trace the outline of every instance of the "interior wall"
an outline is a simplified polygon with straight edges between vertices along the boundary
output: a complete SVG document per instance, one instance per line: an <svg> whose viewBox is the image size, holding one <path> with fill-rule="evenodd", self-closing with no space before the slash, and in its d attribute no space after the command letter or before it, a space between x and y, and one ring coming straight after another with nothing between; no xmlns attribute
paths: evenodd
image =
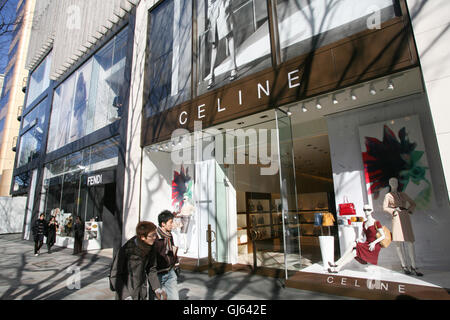
<svg viewBox="0 0 450 320"><path fill-rule="evenodd" d="M358 127L364 125L395 119L415 114L419 116L433 189L433 201L427 210L417 210L410 216L415 236L416 261L419 267L433 266L440 265L448 269L450 264L449 248L450 240L450 210L447 198L447 194L437 142L426 98L422 93L410 96L370 106L353 111L332 115L327 117L335 194L336 198L336 205L343 202L343 197L346 196L355 204L358 215L363 215L362 208L364 204L368 202L365 181L359 132ZM379 259L379 265L385 267L400 266L399 260L395 252L395 244L382 250ZM391 216L383 212L382 206L377 203L374 207L374 217L392 230ZM387 193L387 189L381 194L382 198Z"/></svg>

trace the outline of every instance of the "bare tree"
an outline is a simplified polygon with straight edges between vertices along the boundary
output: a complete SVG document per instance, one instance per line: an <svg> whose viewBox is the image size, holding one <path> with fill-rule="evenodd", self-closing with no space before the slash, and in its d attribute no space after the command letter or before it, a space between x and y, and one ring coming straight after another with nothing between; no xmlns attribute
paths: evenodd
<svg viewBox="0 0 450 320"><path fill-rule="evenodd" d="M0 0L0 38L9 33L13 32L16 26L20 24L22 20L22 15L16 15L16 7L17 1L5 0Z"/></svg>

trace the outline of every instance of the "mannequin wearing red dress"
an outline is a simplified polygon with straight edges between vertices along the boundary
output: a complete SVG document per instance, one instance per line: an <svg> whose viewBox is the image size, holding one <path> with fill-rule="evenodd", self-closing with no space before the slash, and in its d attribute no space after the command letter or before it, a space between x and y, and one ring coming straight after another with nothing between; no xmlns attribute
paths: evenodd
<svg viewBox="0 0 450 320"><path fill-rule="evenodd" d="M381 247L379 243L385 238L385 234L379 221L376 221L372 216L372 208L368 205L364 205L364 211L366 218L363 224L363 232L366 236L366 241L362 243L362 235L355 241L355 245L349 248L334 265L330 263L330 267L327 272L336 273L340 271L344 265L355 259L362 264L366 264L368 263L376 265L378 261L378 257ZM376 238L377 231L382 236Z"/></svg>

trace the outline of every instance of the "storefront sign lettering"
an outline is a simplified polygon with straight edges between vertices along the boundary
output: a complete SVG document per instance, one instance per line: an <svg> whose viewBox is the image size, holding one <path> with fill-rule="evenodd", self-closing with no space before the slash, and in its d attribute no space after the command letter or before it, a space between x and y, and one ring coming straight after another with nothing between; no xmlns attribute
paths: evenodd
<svg viewBox="0 0 450 320"><path fill-rule="evenodd" d="M361 283L364 288L364 282L366 282L367 289L372 290L390 291L389 289L397 291L401 294L406 294L406 288L404 284L395 284L387 282L383 282L379 280L369 279L365 280L359 279L351 279L344 277L339 277L329 276L325 279L327 284L331 284L338 285L344 287L350 287L361 288Z"/></svg>
<svg viewBox="0 0 450 320"><path fill-rule="evenodd" d="M102 174L100 174L93 176L89 176L87 179L87 186L90 186L102 184L103 180L103 178Z"/></svg>
<svg viewBox="0 0 450 320"><path fill-rule="evenodd" d="M241 87L236 91L227 92L226 95L231 97L234 102L224 106L222 97L215 99L214 106L210 106L205 103L198 104L195 108L196 120L207 118L209 107L215 108L218 113L225 111L228 107L232 108L238 106L243 106L244 100L252 100L251 96L246 98L243 94L251 92L250 88L245 88L244 91ZM272 87L271 80L265 79L259 81L256 85L256 95L253 99L257 98L259 100L271 96L272 92L271 91ZM277 84L277 86L285 86L288 90L293 89L301 85L300 79L301 71L300 69L296 69L287 73L287 75L284 84ZM179 125L185 125L188 123L190 114L185 110L181 110L178 114L178 121Z"/></svg>

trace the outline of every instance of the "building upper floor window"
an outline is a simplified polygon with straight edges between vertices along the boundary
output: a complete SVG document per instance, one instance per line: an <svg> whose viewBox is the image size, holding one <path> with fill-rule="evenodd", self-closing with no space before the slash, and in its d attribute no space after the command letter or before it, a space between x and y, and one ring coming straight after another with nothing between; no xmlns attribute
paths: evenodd
<svg viewBox="0 0 450 320"><path fill-rule="evenodd" d="M340 0L334 1L312 0L278 0L276 6L280 47L282 55L282 61L310 52L328 44L335 42L351 35L370 28L379 28L381 23L395 17L394 6L394 0L368 0L364 1L356 0Z"/></svg>
<svg viewBox="0 0 450 320"><path fill-rule="evenodd" d="M50 83L50 70L52 58L52 52L50 52L44 60L40 64L32 73L30 77L28 88L27 101L26 106L28 106L32 103L49 87Z"/></svg>
<svg viewBox="0 0 450 320"><path fill-rule="evenodd" d="M164 2L149 13L149 20L150 28L148 53L149 51L147 75L147 81L151 84L150 91L145 109L147 116L159 113L185 101L191 98L191 67L192 45L192 0L169 0Z"/></svg>
<svg viewBox="0 0 450 320"><path fill-rule="evenodd" d="M127 56L127 45L128 27L126 27L95 54L59 86L54 90L47 149L47 153L56 150L119 119L122 115L125 96L127 86L125 74L125 68Z"/></svg>
<svg viewBox="0 0 450 320"><path fill-rule="evenodd" d="M193 98L197 97L255 73L273 67L273 63L282 63L368 29L380 29L382 23L396 17L396 0L271 0L273 8L269 13L267 1L247 0L209 0L181 1L165 0L149 11L149 39L146 78L148 93L145 103L145 117L151 117Z"/></svg>
<svg viewBox="0 0 450 320"><path fill-rule="evenodd" d="M22 133L20 137L19 150L17 163L17 167L23 166L35 159L40 155L43 141L44 139L44 126L46 114L47 103L47 99L45 99L37 105L33 110L23 117Z"/></svg>

